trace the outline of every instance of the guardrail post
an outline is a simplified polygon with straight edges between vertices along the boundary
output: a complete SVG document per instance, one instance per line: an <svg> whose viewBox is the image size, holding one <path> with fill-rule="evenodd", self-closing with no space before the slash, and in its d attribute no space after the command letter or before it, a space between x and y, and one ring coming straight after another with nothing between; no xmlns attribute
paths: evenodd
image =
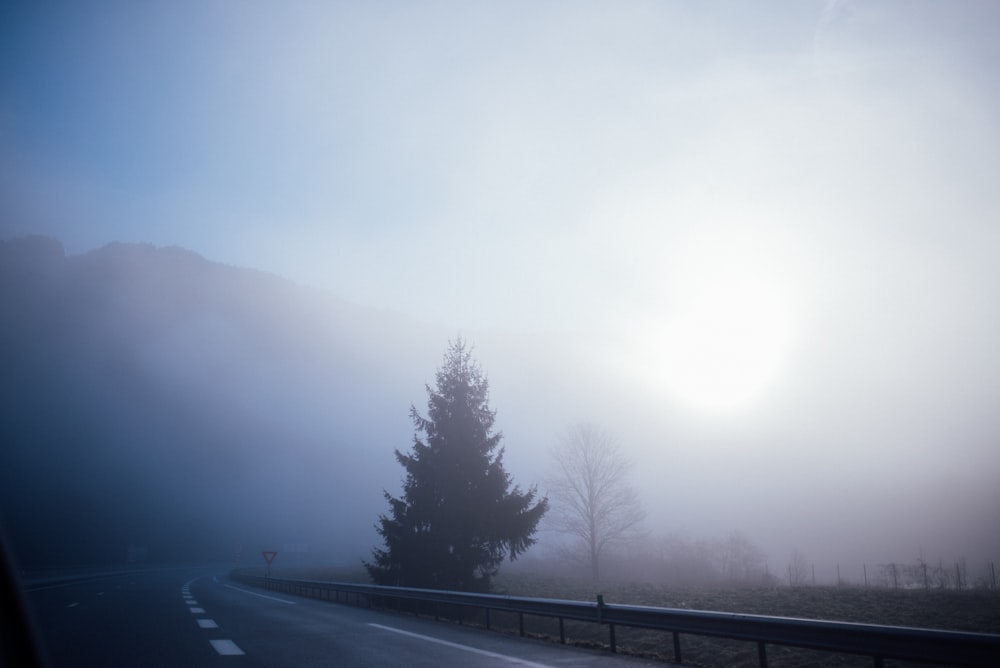
<svg viewBox="0 0 1000 668"><path fill-rule="evenodd" d="M765 643L759 640L758 645L758 652L759 664L760 668L767 668L767 657L766 652Z"/></svg>
<svg viewBox="0 0 1000 668"><path fill-rule="evenodd" d="M612 653L616 653L616 641L615 624L609 624L610 640L610 650Z"/></svg>
<svg viewBox="0 0 1000 668"><path fill-rule="evenodd" d="M559 621L560 643L564 644L566 643L564 623L564 619L561 617L557 620Z"/></svg>
<svg viewBox="0 0 1000 668"><path fill-rule="evenodd" d="M680 635L678 631L672 631L673 640L674 661L678 664L682 662L681 648L680 641Z"/></svg>
<svg viewBox="0 0 1000 668"><path fill-rule="evenodd" d="M524 624L524 614L519 612L518 614L519 620L519 633L520 637L525 637Z"/></svg>
<svg viewBox="0 0 1000 668"><path fill-rule="evenodd" d="M873 655L873 664L874 668L884 668L884 662L883 657L878 655Z"/></svg>
<svg viewBox="0 0 1000 668"><path fill-rule="evenodd" d="M487 630L491 630L491 621L490 608L486 608L485 610L486 622L486 626Z"/></svg>

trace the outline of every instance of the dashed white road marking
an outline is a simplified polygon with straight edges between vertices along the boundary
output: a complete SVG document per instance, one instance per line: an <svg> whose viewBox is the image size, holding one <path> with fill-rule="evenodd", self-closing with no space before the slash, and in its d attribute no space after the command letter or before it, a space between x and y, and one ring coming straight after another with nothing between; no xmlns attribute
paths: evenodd
<svg viewBox="0 0 1000 668"><path fill-rule="evenodd" d="M67 605L67 608L71 608L75 607L79 605L79 602L74 602Z"/></svg>
<svg viewBox="0 0 1000 668"><path fill-rule="evenodd" d="M230 639L210 639L209 642L218 654L232 656L245 655L244 651ZM184 584L181 589L182 595L186 605L192 614L206 614L205 609L199 606L190 591L190 585L198 578L195 578ZM206 618L195 619L200 629L218 629L219 625L212 619ZM262 597L285 603L294 604L294 602L243 590L239 590ZM213 577L213 581L217 582L217 578Z"/></svg>
<svg viewBox="0 0 1000 668"><path fill-rule="evenodd" d="M283 603L293 605L297 602L262 594L226 584L224 586L244 593L275 601Z"/></svg>
<svg viewBox="0 0 1000 668"><path fill-rule="evenodd" d="M391 632L461 650L480 655L498 659L517 665L528 666L532 668L553 668L546 664L542 664L521 659L511 656L480 649L432 637L374 623L368 623L369 626Z"/></svg>
<svg viewBox="0 0 1000 668"><path fill-rule="evenodd" d="M243 655L246 653L238 647L232 640L224 639L214 639L209 641L214 649L221 655Z"/></svg>

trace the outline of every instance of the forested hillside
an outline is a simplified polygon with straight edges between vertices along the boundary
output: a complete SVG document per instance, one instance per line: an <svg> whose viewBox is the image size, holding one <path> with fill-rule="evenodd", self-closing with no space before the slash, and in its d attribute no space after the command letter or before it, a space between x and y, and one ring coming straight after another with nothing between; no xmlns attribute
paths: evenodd
<svg viewBox="0 0 1000 668"><path fill-rule="evenodd" d="M406 445L407 405L427 374L413 348L441 349L441 336L401 317L354 307L328 295L267 274L215 264L187 250L116 243L80 256L67 256L57 240L34 237L0 243L0 352L3 371L0 389L0 506L9 537L23 568L144 560L155 561L229 559L241 544L247 553L288 543L307 544L312 555L354 561L367 550L385 482L371 472L391 460L392 448Z"/></svg>

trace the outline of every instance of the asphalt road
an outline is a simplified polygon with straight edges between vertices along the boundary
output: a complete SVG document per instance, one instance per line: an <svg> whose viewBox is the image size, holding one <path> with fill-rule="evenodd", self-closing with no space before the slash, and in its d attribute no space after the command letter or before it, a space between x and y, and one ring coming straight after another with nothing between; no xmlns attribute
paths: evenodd
<svg viewBox="0 0 1000 668"><path fill-rule="evenodd" d="M92 666L224 666L228 668L336 666L410 667L451 666L585 666L630 667L664 665L651 662L499 634L443 622L276 594L231 582L223 569L175 568L65 581L36 582L27 587L26 598L50 664L57 667Z"/></svg>

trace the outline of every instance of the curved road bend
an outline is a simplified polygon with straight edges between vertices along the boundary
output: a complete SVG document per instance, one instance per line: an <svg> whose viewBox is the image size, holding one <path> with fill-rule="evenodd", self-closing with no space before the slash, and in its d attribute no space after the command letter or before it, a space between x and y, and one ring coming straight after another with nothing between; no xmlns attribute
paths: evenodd
<svg viewBox="0 0 1000 668"><path fill-rule="evenodd" d="M529 668L577 666L632 668L665 664L509 636L430 620L266 592L231 582L223 570L182 568L140 572L66 582L39 583L26 587L26 597L52 666L224 666L228 668L337 666L354 667L475 666L480 667L523 666Z"/></svg>

